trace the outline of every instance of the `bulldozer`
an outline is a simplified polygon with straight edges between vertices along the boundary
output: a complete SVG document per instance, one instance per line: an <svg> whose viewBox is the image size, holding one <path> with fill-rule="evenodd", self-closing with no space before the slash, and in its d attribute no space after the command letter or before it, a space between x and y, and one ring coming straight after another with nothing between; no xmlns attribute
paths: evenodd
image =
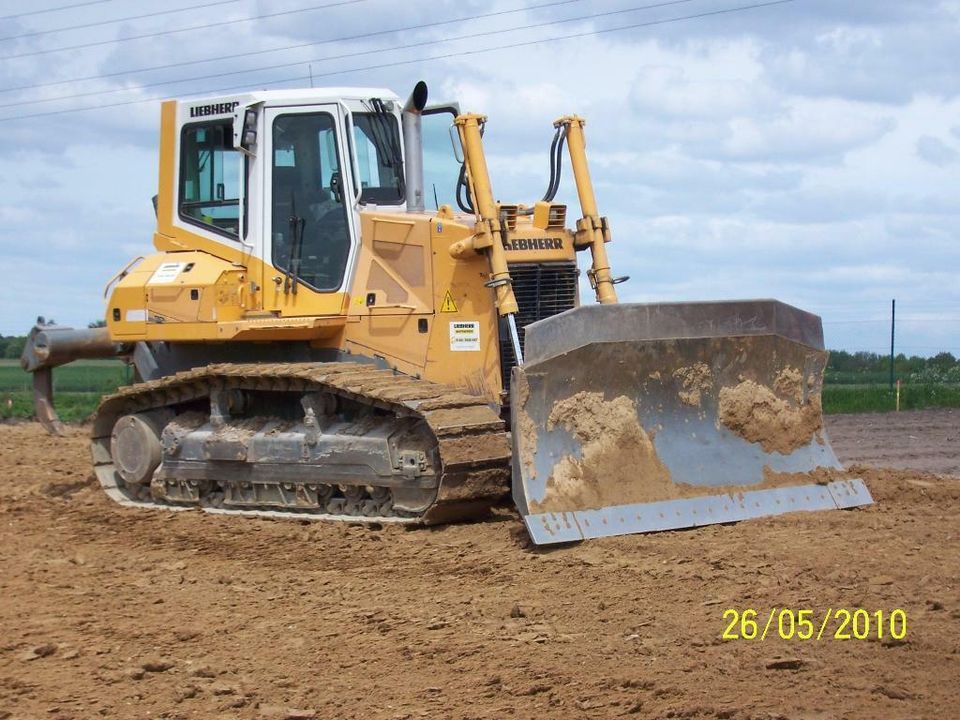
<svg viewBox="0 0 960 720"><path fill-rule="evenodd" d="M612 224L599 212L588 165L583 117L568 114L555 120L547 188L540 200L514 204L495 200L484 150L485 115L461 111L456 103L428 105L427 85L420 81L406 100L380 87L277 90L163 101L160 112L159 173L153 252L136 258L110 279L105 290L105 326L80 330L39 321L30 333L21 366L33 374L36 417L51 433L63 432L53 399L53 368L79 358L120 358L133 367L135 381L103 399L92 421L91 453L97 479L110 498L126 506L298 519L435 525L481 517L510 496L536 545L722 523L792 511L849 508L873 502L863 481L831 472L841 467L824 434L820 401L826 359L820 317L774 300L636 304L620 302L608 255ZM567 156L579 202L579 218L568 224L568 206L555 200ZM580 304L582 276L596 302Z"/></svg>

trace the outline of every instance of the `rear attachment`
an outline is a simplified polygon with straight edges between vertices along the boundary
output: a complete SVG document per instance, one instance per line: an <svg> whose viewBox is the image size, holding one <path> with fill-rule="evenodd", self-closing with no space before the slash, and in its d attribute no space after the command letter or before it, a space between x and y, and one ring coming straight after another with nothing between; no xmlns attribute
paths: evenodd
<svg viewBox="0 0 960 720"><path fill-rule="evenodd" d="M511 400L514 450L513 497L536 544L722 523L800 510L848 508L873 502L862 480L833 480L841 466L827 440L822 424L821 389L826 360L820 318L774 300L724 302L583 306L526 327L526 365L514 370Z"/></svg>
<svg viewBox="0 0 960 720"><path fill-rule="evenodd" d="M131 352L127 346L112 341L108 329L104 327L76 329L47 322L41 316L28 335L20 361L23 370L33 375L34 397L34 410L36 418L51 435L64 436L64 428L54 407L53 394L53 369L78 359L100 359L120 357Z"/></svg>

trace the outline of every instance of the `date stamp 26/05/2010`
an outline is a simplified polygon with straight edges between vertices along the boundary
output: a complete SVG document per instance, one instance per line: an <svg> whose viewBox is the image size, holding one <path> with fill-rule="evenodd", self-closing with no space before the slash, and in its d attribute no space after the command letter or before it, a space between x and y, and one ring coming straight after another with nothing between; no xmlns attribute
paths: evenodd
<svg viewBox="0 0 960 720"><path fill-rule="evenodd" d="M890 610L869 610L862 608L828 608L822 612L806 609L772 608L766 613L750 608L740 609L730 608L724 611L722 617L725 624L721 636L725 640L744 640L761 641L775 638L800 641L889 639L904 640L907 634L907 615L905 610L898 608Z"/></svg>

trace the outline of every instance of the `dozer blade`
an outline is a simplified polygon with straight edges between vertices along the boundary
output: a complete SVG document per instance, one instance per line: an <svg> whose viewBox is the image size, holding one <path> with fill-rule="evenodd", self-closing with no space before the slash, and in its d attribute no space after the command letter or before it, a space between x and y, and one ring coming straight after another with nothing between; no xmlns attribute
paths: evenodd
<svg viewBox="0 0 960 720"><path fill-rule="evenodd" d="M819 317L773 300L584 306L529 325L525 337L525 366L513 370L511 393L513 443L513 497L536 544L723 523L793 511L847 508L873 502L861 479L833 480L831 472L841 468L823 429L821 403L822 378L827 359Z"/></svg>

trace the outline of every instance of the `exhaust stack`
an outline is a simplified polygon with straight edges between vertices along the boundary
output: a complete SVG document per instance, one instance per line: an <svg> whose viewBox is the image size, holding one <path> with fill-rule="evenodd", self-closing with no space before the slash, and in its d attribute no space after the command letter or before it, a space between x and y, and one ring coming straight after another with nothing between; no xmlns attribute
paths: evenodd
<svg viewBox="0 0 960 720"><path fill-rule="evenodd" d="M422 141L421 113L427 103L428 89L425 82L419 80L402 109L402 128L405 153L405 201L408 212L424 212L424 187Z"/></svg>

